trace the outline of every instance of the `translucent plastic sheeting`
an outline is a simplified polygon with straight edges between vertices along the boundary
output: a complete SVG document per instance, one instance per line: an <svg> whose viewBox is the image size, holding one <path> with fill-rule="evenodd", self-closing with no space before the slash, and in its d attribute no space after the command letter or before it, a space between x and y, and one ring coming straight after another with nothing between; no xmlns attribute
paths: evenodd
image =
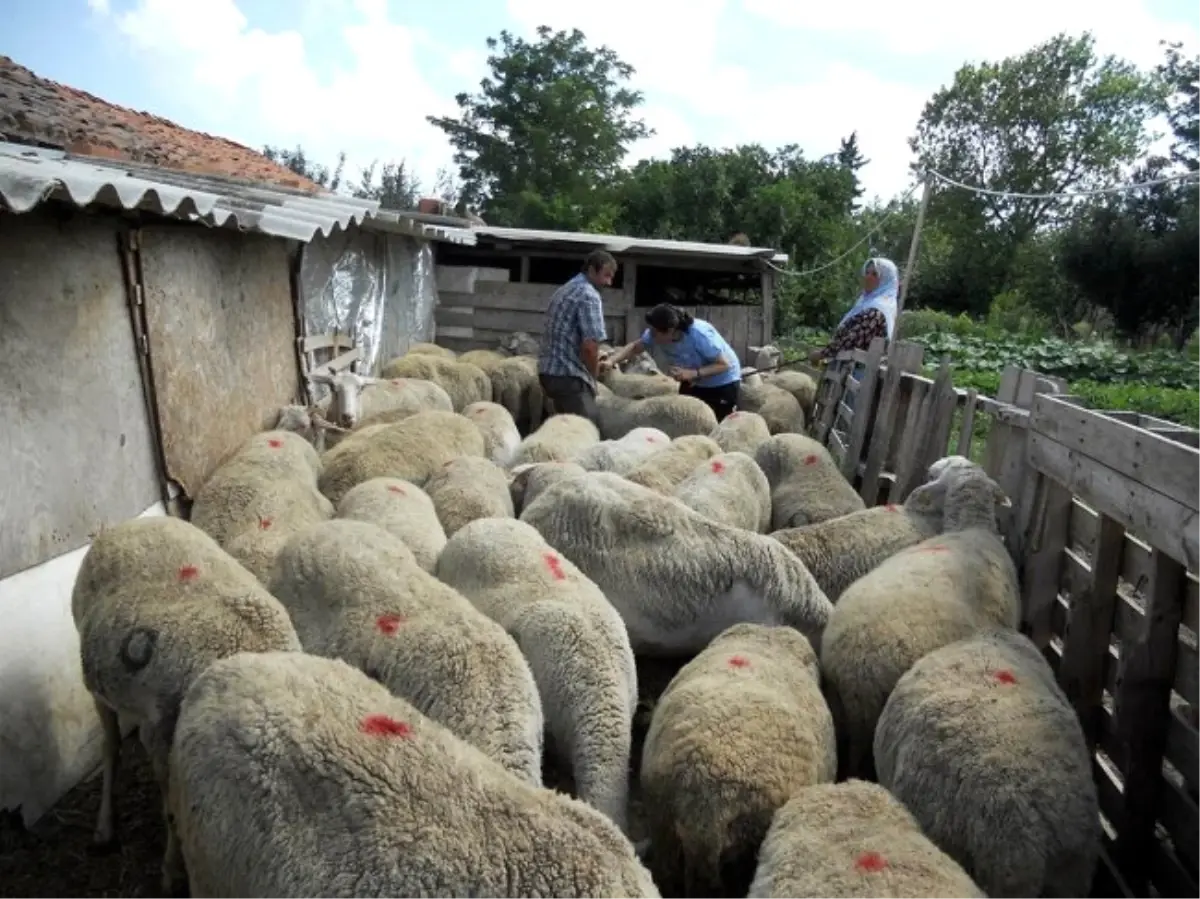
<svg viewBox="0 0 1200 899"><path fill-rule="evenodd" d="M405 352L412 344L433 339L436 296L432 250L427 242L401 236L361 231L355 228L328 238L318 238L302 248L300 282L301 302L307 333L311 336L337 333L348 336L361 351L356 371L376 376L387 361ZM322 396L326 391L318 386L315 391Z"/></svg>

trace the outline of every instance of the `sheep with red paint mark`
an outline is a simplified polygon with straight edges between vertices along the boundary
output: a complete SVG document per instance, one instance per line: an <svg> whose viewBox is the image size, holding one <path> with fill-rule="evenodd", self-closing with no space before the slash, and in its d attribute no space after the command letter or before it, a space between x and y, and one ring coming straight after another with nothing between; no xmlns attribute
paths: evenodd
<svg viewBox="0 0 1200 899"><path fill-rule="evenodd" d="M733 527L761 533L769 527L771 519L771 493L766 477L752 457L742 452L725 452L697 465L691 474L681 482L673 495L687 506L710 520Z"/></svg>
<svg viewBox="0 0 1200 899"><path fill-rule="evenodd" d="M968 871L990 897L1089 896L1102 836L1092 758L1077 715L1043 655L1027 637L1012 629L995 628L933 650L914 664L897 682L875 728L874 749L879 781L909 808L927 835Z"/></svg>
<svg viewBox="0 0 1200 899"><path fill-rule="evenodd" d="M519 515L526 503L530 502L541 492L552 484L563 479L583 474L585 471L578 463L556 461L526 464L510 469L509 491L513 501L514 513Z"/></svg>
<svg viewBox="0 0 1200 899"><path fill-rule="evenodd" d="M327 418L336 426L352 431L375 424L387 424L396 422L422 411L454 411L450 395L439 385L431 381L415 378L376 378L349 371L330 373L319 371L310 375L312 382L329 386L331 394ZM342 439L342 435L331 432L326 436L327 446L331 448Z"/></svg>
<svg viewBox="0 0 1200 899"><path fill-rule="evenodd" d="M431 475L423 488L436 508L438 517L448 538L472 520L492 517L513 518L515 514L507 473L493 462L485 458L463 456L446 463Z"/></svg>
<svg viewBox="0 0 1200 899"><path fill-rule="evenodd" d="M625 476L630 482L644 486L666 496L671 496L680 483L693 471L698 463L709 460L722 452L721 447L709 437L701 435L686 435L675 439L666 447L650 455Z"/></svg>
<svg viewBox="0 0 1200 899"><path fill-rule="evenodd" d="M767 423L761 414L738 409L726 416L709 435L721 448L723 452L743 452L753 457L759 446L766 442L772 436Z"/></svg>
<svg viewBox="0 0 1200 899"><path fill-rule="evenodd" d="M512 415L503 405L489 401L473 403L463 409L462 414L478 428L484 438L486 457L499 466L506 468L510 463L522 439Z"/></svg>
<svg viewBox="0 0 1200 899"><path fill-rule="evenodd" d="M268 581L276 553L292 534L332 516L334 507L318 488L318 477L322 470L322 463L314 448L299 435L284 431L267 431L253 436L212 472L196 493L190 516L191 522L205 532L264 583Z"/></svg>
<svg viewBox="0 0 1200 899"><path fill-rule="evenodd" d="M571 414L556 414L545 420L537 430L524 438L513 456L512 467L540 462L570 461L579 453L600 441L600 432L592 421L582 416Z"/></svg>
<svg viewBox="0 0 1200 899"><path fill-rule="evenodd" d="M997 530L996 511L1010 501L981 467L972 465L946 468L928 493L944 489L942 533L893 555L844 590L832 612L820 646L824 683L844 744L845 773L851 776L870 776L872 740L878 718L897 681L918 659L937 648L991 627L1018 627L1020 603L1016 567Z"/></svg>
<svg viewBox="0 0 1200 899"><path fill-rule="evenodd" d="M806 416L798 400L790 393L780 387L764 382L761 376L754 373L743 379L740 386L737 405L739 409L757 413L764 419L772 435L791 433L802 434L806 426Z"/></svg>
<svg viewBox="0 0 1200 899"><path fill-rule="evenodd" d="M360 669L493 758L517 776L535 783L541 783L543 713L536 683L521 651L504 629L476 609L465 597L419 566L413 554L399 538L368 522L334 519L297 534L280 552L271 588L289 612L306 652L342 659Z"/></svg>
<svg viewBox="0 0 1200 899"><path fill-rule="evenodd" d="M658 428L638 427L618 439L604 440L585 449L574 457L574 461L587 471L611 471L623 475L632 471L645 459L670 445L672 439Z"/></svg>
<svg viewBox="0 0 1200 899"><path fill-rule="evenodd" d="M545 399L538 375L537 356L519 355L505 359L488 372L492 385L492 400L509 410L521 434L526 435L535 431L543 424Z"/></svg>
<svg viewBox="0 0 1200 899"><path fill-rule="evenodd" d="M707 435L717 426L717 418L711 407L694 396L674 394L650 396L642 399L632 399L621 396L600 384L596 399L600 433L605 439L619 439L638 427L656 427L673 439L687 435Z"/></svg>
<svg viewBox="0 0 1200 899"><path fill-rule="evenodd" d="M812 524L774 531L771 536L801 558L830 600L836 603L846 588L893 555L941 532L945 499L948 482L944 476L950 469L939 461L930 470L938 476L913 490L901 505L890 504L868 508Z"/></svg>
<svg viewBox="0 0 1200 899"><path fill-rule="evenodd" d="M79 635L83 682L94 698L104 735L101 798L94 837L96 844L109 844L116 837L113 795L121 742L120 717L137 728L155 777L166 799L168 760L180 700L191 681L213 661L236 652L300 651L301 646L286 610L251 573L198 527L175 517L136 518L101 530L83 558L72 591L71 613ZM180 885L181 869L176 839L169 816L162 872L164 895L170 895Z"/></svg>
<svg viewBox="0 0 1200 899"><path fill-rule="evenodd" d="M756 855L775 813L796 791L808 785L833 782L837 767L834 722L820 690L817 655L809 641L793 628L744 623L727 628L676 674L656 703L642 753L640 780L649 817L650 865L656 879L669 893L673 884L689 896L744 895L754 873Z"/></svg>
<svg viewBox="0 0 1200 899"><path fill-rule="evenodd" d="M819 441L798 433L775 434L756 449L755 459L766 475L772 491L772 529L777 530L811 524L848 514L866 508L863 500L841 473L831 454Z"/></svg>
<svg viewBox="0 0 1200 899"><path fill-rule="evenodd" d="M925 835L909 810L882 786L852 778L837 784L828 783L802 787L776 812L760 850L756 872L748 894L751 899L783 899L800 896L841 897L983 897L987 896L954 859L944 853Z"/></svg>
<svg viewBox="0 0 1200 899"><path fill-rule="evenodd" d="M713 522L672 497L667 497L608 472L591 472L552 485L524 508L521 517L595 582L622 616L635 652L663 656L683 656L702 650L711 639L731 625L742 621L791 625L817 641L833 608L801 561L767 536Z"/></svg>
<svg viewBox="0 0 1200 899"><path fill-rule="evenodd" d="M434 472L447 462L462 456L485 457L485 442L480 430L465 417L454 412L428 411L415 414L395 424L373 425L357 431L322 457L324 467L319 482L320 490L336 504L354 486L376 477L402 478L421 487Z"/></svg>
<svg viewBox="0 0 1200 899"><path fill-rule="evenodd" d="M395 478L373 478L354 487L345 494L337 506L337 518L368 522L377 525L400 539L412 552L419 566L430 573L434 570L438 556L444 547L447 537L433 501L423 489L407 481Z"/></svg>
<svg viewBox="0 0 1200 899"><path fill-rule="evenodd" d="M598 587L568 560L554 550L534 528L521 521L494 518L474 520L451 537L438 561L437 576L470 600L479 610L504 627L522 649L536 680L553 749L573 776L577 795L627 831L628 771L632 737L632 722L638 695L634 657L622 619Z"/></svg>
<svg viewBox="0 0 1200 899"><path fill-rule="evenodd" d="M193 896L574 896L659 897L659 892L628 841L608 818L575 798L520 780L414 706L340 661L303 654L239 655L213 665L193 684L182 704L177 739L172 754L171 807L180 837Z"/></svg>

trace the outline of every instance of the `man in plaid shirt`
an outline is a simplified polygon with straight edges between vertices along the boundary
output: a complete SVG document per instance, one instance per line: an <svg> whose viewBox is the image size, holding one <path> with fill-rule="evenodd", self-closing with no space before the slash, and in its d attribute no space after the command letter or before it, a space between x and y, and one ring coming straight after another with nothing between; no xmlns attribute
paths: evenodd
<svg viewBox="0 0 1200 899"><path fill-rule="evenodd" d="M588 254L582 271L554 292L548 305L538 361L539 379L545 395L552 403L554 414L577 414L599 423L595 399L599 360L599 345L606 337L602 299L597 288L611 285L618 265L611 254L600 249Z"/></svg>

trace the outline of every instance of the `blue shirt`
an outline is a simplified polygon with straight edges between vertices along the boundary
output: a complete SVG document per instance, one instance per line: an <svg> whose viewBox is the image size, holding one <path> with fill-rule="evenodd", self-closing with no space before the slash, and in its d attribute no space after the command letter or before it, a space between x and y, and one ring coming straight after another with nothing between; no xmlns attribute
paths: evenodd
<svg viewBox="0 0 1200 899"><path fill-rule="evenodd" d="M649 328L642 332L641 341L645 348L655 356L661 354L669 366L691 369L696 369L715 362L723 355L730 366L725 371L697 380L693 386L704 388L725 386L740 380L740 363L736 354L719 332L707 321L695 319L691 327L684 332L676 343L654 344Z"/></svg>
<svg viewBox="0 0 1200 899"><path fill-rule="evenodd" d="M582 342L589 339L600 343L606 339L606 327L603 315L602 297L583 272L579 273L556 290L548 305L538 359L539 374L576 377L584 380L595 391L595 382L582 360L580 350Z"/></svg>

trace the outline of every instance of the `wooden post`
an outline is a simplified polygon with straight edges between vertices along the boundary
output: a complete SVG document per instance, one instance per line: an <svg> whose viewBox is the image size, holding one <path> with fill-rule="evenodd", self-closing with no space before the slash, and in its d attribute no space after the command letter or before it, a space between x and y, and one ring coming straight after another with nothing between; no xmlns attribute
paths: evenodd
<svg viewBox="0 0 1200 899"><path fill-rule="evenodd" d="M860 494L868 506L876 505L878 501L880 479L892 445L892 437L899 411L901 379L905 373L920 371L924 350L919 344L893 342L890 348L887 365L872 433Z"/></svg>
<svg viewBox="0 0 1200 899"><path fill-rule="evenodd" d="M924 178L923 189L908 256L900 286L897 305L896 322L893 330L892 343L896 342L899 338L901 327L901 318L910 285L915 275L920 234L924 221L932 190L932 179L926 174Z"/></svg>
<svg viewBox="0 0 1200 899"><path fill-rule="evenodd" d="M882 338L875 338L869 346L862 379L855 395L853 417L847 440L846 452L842 462L842 473L852 485L855 481L861 462L861 458L876 407L874 402L879 376L880 363L884 352L885 342Z"/></svg>
<svg viewBox="0 0 1200 899"><path fill-rule="evenodd" d="M770 344L773 339L774 331L774 311L775 303L774 288L775 274L770 268L766 268L761 275L762 307L763 321L763 332L760 345Z"/></svg>

